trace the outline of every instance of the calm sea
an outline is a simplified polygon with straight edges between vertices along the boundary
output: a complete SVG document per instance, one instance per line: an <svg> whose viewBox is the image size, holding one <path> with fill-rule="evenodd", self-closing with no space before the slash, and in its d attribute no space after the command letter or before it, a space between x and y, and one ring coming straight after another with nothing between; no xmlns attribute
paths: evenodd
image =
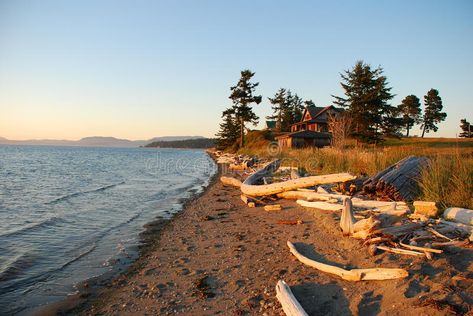
<svg viewBox="0 0 473 316"><path fill-rule="evenodd" d="M35 307L61 300L75 291L74 285L89 278L101 275L110 270L115 262L136 257L136 249L139 244L139 233L144 230L143 225L159 216L168 217L182 209L183 200L204 189L217 167L204 151L197 150L97 148L33 146L0 146L0 314L27 313Z"/></svg>

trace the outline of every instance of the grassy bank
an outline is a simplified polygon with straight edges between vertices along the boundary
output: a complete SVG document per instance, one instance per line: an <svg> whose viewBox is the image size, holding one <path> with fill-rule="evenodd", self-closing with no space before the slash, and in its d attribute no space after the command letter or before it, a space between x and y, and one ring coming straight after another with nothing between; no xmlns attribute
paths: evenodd
<svg viewBox="0 0 473 316"><path fill-rule="evenodd" d="M360 148L352 147L341 150L330 148L317 149L313 148L280 150L263 136L252 137L245 148L239 150L240 154L256 155L260 157L270 157L282 159L284 165L303 168L311 174L322 174L340 172L348 172L358 175L373 175L409 155L426 156L430 159L429 167L423 171L420 182L421 192L420 199L440 202L443 207L453 206L473 208L473 141L449 139L413 139L388 141L383 147L370 147Z"/></svg>

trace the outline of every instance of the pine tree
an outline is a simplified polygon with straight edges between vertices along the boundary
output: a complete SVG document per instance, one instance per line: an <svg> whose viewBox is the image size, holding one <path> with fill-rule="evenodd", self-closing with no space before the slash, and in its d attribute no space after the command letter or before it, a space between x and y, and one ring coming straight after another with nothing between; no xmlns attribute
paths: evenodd
<svg viewBox="0 0 473 316"><path fill-rule="evenodd" d="M250 80L256 74L248 70L241 71L241 76L236 86L231 87L231 95L228 97L233 101L233 106L228 111L236 117L239 123L240 131L240 139L239 143L240 149L244 144L244 133L245 123L249 122L255 125L257 124L259 119L253 111L250 104L254 103L259 104L262 99L261 95L257 96L253 95L254 92L259 83L251 83Z"/></svg>
<svg viewBox="0 0 473 316"><path fill-rule="evenodd" d="M271 104L274 114L266 118L271 119L276 119L276 127L278 131L290 131L290 126L295 123L300 121L302 116L303 108L303 102L301 98L296 94L292 94L292 92L281 87L276 93L273 98L268 98Z"/></svg>
<svg viewBox="0 0 473 316"><path fill-rule="evenodd" d="M275 94L273 98L268 98L272 106L272 109L274 113L274 115L266 117L269 119L275 119L276 121L276 129L279 131L283 130L282 129L282 122L283 112L285 109L287 100L286 99L286 89L282 88L280 88Z"/></svg>
<svg viewBox="0 0 473 316"><path fill-rule="evenodd" d="M220 131L216 134L217 140L217 149L222 150L232 147L237 141L239 136L240 126L236 118L230 112L232 111L227 110L222 113L223 121L220 125Z"/></svg>
<svg viewBox="0 0 473 316"><path fill-rule="evenodd" d="M361 142L376 143L383 140L382 135L395 134L399 128L396 118L396 109L388 103L394 96L390 92L392 88L388 87L387 79L383 74L383 70L380 66L376 69L372 70L370 65L366 64L362 61L358 61L352 70L348 70L341 74L342 81L341 85L345 92L345 97L332 96L335 98L334 104L342 106L346 108L353 121L353 129L352 136Z"/></svg>
<svg viewBox="0 0 473 316"><path fill-rule="evenodd" d="M291 113L287 115L289 119L288 118L287 123L285 127L285 131L290 131L290 126L295 123L300 121L301 120L304 108L303 103L304 105L302 98L300 98L297 94L291 95L293 94L289 91L287 98L288 108L288 112Z"/></svg>
<svg viewBox="0 0 473 316"><path fill-rule="evenodd" d="M446 119L447 115L445 112L441 112L443 106L441 98L437 89L430 89L424 97L424 114L421 127L422 129L422 138L426 132L428 133L431 131L436 132L438 129L437 124Z"/></svg>
<svg viewBox="0 0 473 316"><path fill-rule="evenodd" d="M408 95L403 99L401 104L397 106L402 116L402 123L406 132L406 137L409 137L409 131L413 126L415 124L420 122L421 112L421 106L420 101L418 97L414 95Z"/></svg>
<svg viewBox="0 0 473 316"><path fill-rule="evenodd" d="M465 119L461 119L460 122L460 127L462 131L459 135L459 137L468 138L472 138L473 136L473 126Z"/></svg>

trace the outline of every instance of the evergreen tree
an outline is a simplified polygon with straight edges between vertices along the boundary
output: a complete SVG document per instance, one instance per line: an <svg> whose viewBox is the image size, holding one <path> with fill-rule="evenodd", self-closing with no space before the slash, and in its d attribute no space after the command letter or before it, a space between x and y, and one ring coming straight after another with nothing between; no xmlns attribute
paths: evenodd
<svg viewBox="0 0 473 316"><path fill-rule="evenodd" d="M239 123L234 116L228 109L222 113L223 121L220 125L220 130L216 135L217 139L216 143L217 145L217 149L222 150L229 148L235 144L238 139L239 135L240 127Z"/></svg>
<svg viewBox="0 0 473 316"><path fill-rule="evenodd" d="M382 134L395 134L399 128L396 118L396 109L388 103L394 96L390 93L392 88L388 87L387 79L383 74L383 70L380 66L376 69L372 70L370 65L366 64L362 61L358 61L352 70L348 70L341 74L342 81L341 85L345 93L345 97L332 96L335 98L334 104L347 108L348 115L352 116L353 124L353 129L352 136L358 140L363 142L374 143L383 140Z"/></svg>
<svg viewBox="0 0 473 316"><path fill-rule="evenodd" d="M286 103L287 103L286 96L286 89L282 88L280 88L276 93L273 98L268 98L272 106L272 109L274 113L274 115L266 117L269 119L275 119L276 121L276 129L279 131L283 130L282 129L282 123L283 111L285 111Z"/></svg>
<svg viewBox="0 0 473 316"><path fill-rule="evenodd" d="M422 137L424 137L424 134L431 131L436 132L438 129L437 124L446 119L447 115L445 112L441 112L443 106L441 98L437 89L430 89L424 97L424 114L421 127L422 129Z"/></svg>
<svg viewBox="0 0 473 316"><path fill-rule="evenodd" d="M473 126L465 119L461 119L460 122L460 127L462 130L462 131L459 135L459 137L468 138L472 138L473 136Z"/></svg>
<svg viewBox="0 0 473 316"><path fill-rule="evenodd" d="M241 71L241 76L236 86L231 87L231 95L228 97L233 101L233 106L228 110L230 114L234 115L237 119L239 123L240 133L240 139L239 143L240 147L243 147L244 141L244 133L245 123L249 122L255 125L257 124L259 119L253 111L250 104L254 103L259 104L262 99L261 95L257 96L253 95L254 92L259 83L251 83L250 80L256 74L248 70Z"/></svg>
<svg viewBox="0 0 473 316"><path fill-rule="evenodd" d="M290 91L289 92L287 97L288 107L288 112L291 114L287 116L291 119L287 120L287 124L285 127L285 131L290 131L290 126L295 123L299 122L301 120L304 108L303 103L304 105L302 98L301 98L296 94L292 95Z"/></svg>
<svg viewBox="0 0 473 316"><path fill-rule="evenodd" d="M421 112L421 106L420 101L418 97L414 95L408 95L403 99L401 104L397 106L402 116L402 123L406 132L406 137L409 137L409 131L413 126L415 124L420 122Z"/></svg>
<svg viewBox="0 0 473 316"><path fill-rule="evenodd" d="M266 118L271 119L276 119L276 127L278 131L290 131L290 126L296 122L299 122L302 116L303 108L303 102L301 98L296 94L292 94L292 92L281 87L276 93L273 98L268 98L272 106L274 114Z"/></svg>

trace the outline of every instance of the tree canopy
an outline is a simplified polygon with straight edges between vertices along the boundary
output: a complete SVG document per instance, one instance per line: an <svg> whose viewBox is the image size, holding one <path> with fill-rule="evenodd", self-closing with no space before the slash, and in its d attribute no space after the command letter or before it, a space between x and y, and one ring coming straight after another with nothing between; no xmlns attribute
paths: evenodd
<svg viewBox="0 0 473 316"><path fill-rule="evenodd" d="M397 117L398 113L397 109L388 103L394 96L390 92L392 88L388 86L387 79L383 74L383 69L380 67L373 69L362 61L358 61L351 70L347 70L340 74L342 79L341 85L345 93L345 97L333 96L335 99L334 104L341 106L346 108L353 121L353 127L352 136L360 141L370 143L376 143L383 140L383 136L388 135L395 135L399 129L399 121Z"/></svg>
<svg viewBox="0 0 473 316"><path fill-rule="evenodd" d="M229 110L225 110L222 115L223 119L223 123L220 123L220 127L219 131L216 135L217 138L216 143L217 149L222 150L229 148L235 144L239 136L240 126L239 122L233 114Z"/></svg>
<svg viewBox="0 0 473 316"><path fill-rule="evenodd" d="M267 117L268 119L272 119L276 120L276 129L279 131L290 131L290 126L301 119L303 110L303 102L301 98L296 94L292 94L291 90L287 90L284 88L280 88L275 94L273 98L268 98L272 106L273 115Z"/></svg>
<svg viewBox="0 0 473 316"><path fill-rule="evenodd" d="M421 127L422 129L422 136L423 138L425 133L429 133L431 131L436 132L438 129L437 123L438 124L446 119L447 115L445 112L441 112L443 108L442 100L437 89L430 89L424 97L424 114Z"/></svg>
<svg viewBox="0 0 473 316"><path fill-rule="evenodd" d="M460 127L462 131L459 135L459 137L466 138L472 138L473 136L473 127L465 118L460 120Z"/></svg>
<svg viewBox="0 0 473 316"><path fill-rule="evenodd" d="M421 105L420 101L418 97L414 95L407 95L402 101L398 108L402 116L401 118L403 126L406 131L406 137L409 137L409 131L413 126L415 124L420 122L421 114Z"/></svg>
<svg viewBox="0 0 473 316"><path fill-rule="evenodd" d="M251 123L255 126L257 124L259 119L253 111L251 105L252 103L259 104L262 99L262 95L254 95L256 88L259 84L258 82L255 83L249 82L255 74L249 70L243 70L241 73L241 77L236 85L230 88L231 92L229 97L232 101L233 104L231 108L227 110L229 115L234 115L237 120L238 120L240 129L240 147L243 147L244 141L244 133L245 123Z"/></svg>

